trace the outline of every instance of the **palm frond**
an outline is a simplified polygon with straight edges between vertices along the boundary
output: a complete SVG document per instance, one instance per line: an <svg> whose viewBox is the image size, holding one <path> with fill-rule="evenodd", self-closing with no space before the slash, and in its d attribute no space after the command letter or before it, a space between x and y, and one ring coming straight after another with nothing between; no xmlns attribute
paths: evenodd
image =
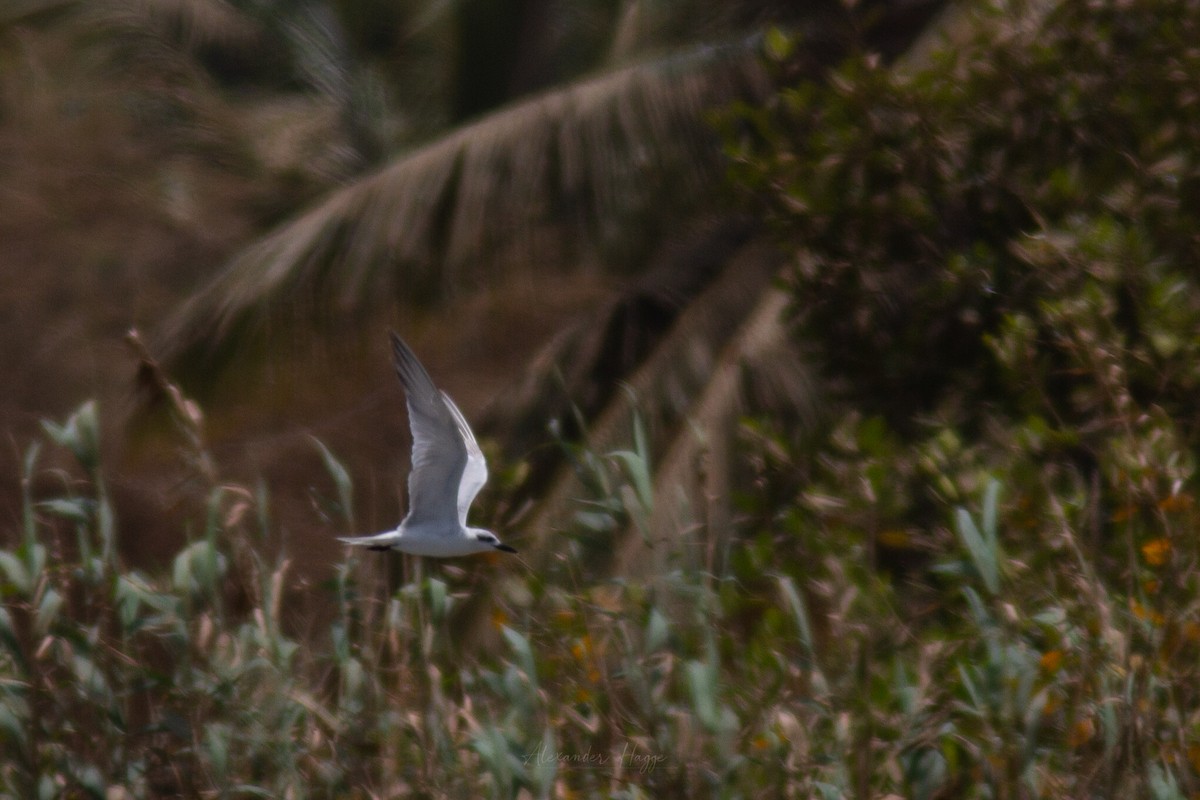
<svg viewBox="0 0 1200 800"><path fill-rule="evenodd" d="M710 46L640 64L547 93L488 116L404 156L384 168L341 189L240 253L174 317L161 339L171 361L215 357L235 337L292 319L344 318L387 305L444 296L450 287L481 284L497 270L520 264L534 273L598 248L639 214L662 213L663 200L673 197L682 207L694 188L713 178L720 163L719 147L703 119L708 109L759 93L763 87L755 39L717 47Z"/></svg>
<svg viewBox="0 0 1200 800"><path fill-rule="evenodd" d="M259 41L255 19L225 0L115 0L106 0L95 7L111 14L124 14L132 21L139 21L142 25L155 27L164 34L173 34L186 45L194 47L210 43L235 43L250 46Z"/></svg>
<svg viewBox="0 0 1200 800"><path fill-rule="evenodd" d="M55 15L61 12L73 10L80 0L8 0L0 9L0 33L19 24L28 24L43 18Z"/></svg>
<svg viewBox="0 0 1200 800"><path fill-rule="evenodd" d="M7 0L0 8L0 30L19 24L37 24L44 21L74 20L90 27L92 33L109 32L121 27L174 32L182 41L194 45L208 42L247 40L252 31L253 20L223 0Z"/></svg>
<svg viewBox="0 0 1200 800"><path fill-rule="evenodd" d="M774 285L766 289L737 332L719 354L709 374L709 379L684 416L686 424L678 424L655 469L653 509L647 524L648 537L625 534L614 563L614 574L650 573L672 547L681 544L673 540L699 530L698 543L704 542L705 569L720 574L727 554L732 527L736 461L734 457L739 417L750 410L773 406L784 419L795 419L807 429L814 427L821 411L816 380L811 377L789 335L785 312L790 295ZM646 548L647 538L652 544L665 543L667 547Z"/></svg>
<svg viewBox="0 0 1200 800"><path fill-rule="evenodd" d="M721 274L701 295L694 299L652 353L633 373L622 378L638 402L637 410L650 433L650 450L655 461L656 485L679 478L678 470L670 466L686 461L674 442L691 438L696 429L690 422L715 383L723 387L719 393L733 402L741 395L727 391L733 367L741 367L744 348L733 346L740 341L757 342L764 337L750 338L743 332L768 294L781 257L772 244L750 241L730 257ZM562 467L529 518L521 524L524 533L538 542L570 526L579 497L587 494L575 471ZM588 450L604 453L626 446L633 438L630 404L625 396L615 396L591 423L584 442Z"/></svg>
<svg viewBox="0 0 1200 800"><path fill-rule="evenodd" d="M721 214L690 223L673 232L633 280L597 310L559 331L529 363L521 380L493 398L477 418L478 430L503 442L503 460L523 460L528 468L520 485L505 499L510 508L520 508L528 501L543 497L562 466L562 448L546 448L547 420L555 420L556 437L566 442L583 442L594 425L621 393L620 382L627 381L656 350L694 301L701 300L701 308L719 321L737 317L738 308L702 300L708 288L725 273L730 259L763 232L755 221L742 215ZM753 285L757 270L752 268L740 278L745 285ZM728 284L717 294L727 296Z"/></svg>

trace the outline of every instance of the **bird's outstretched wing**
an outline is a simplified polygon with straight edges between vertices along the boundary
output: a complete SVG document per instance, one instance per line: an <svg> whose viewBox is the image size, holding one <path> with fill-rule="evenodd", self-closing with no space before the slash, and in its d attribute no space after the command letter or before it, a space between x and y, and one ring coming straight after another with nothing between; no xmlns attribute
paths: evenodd
<svg viewBox="0 0 1200 800"><path fill-rule="evenodd" d="M413 443L411 471L409 477L409 507L406 526L441 521L451 530L457 520L464 519L466 508L486 479L486 466L473 435L458 410L444 393L438 390L429 375L407 344L393 332L390 336L397 373L406 393Z"/></svg>
<svg viewBox="0 0 1200 800"><path fill-rule="evenodd" d="M488 474L485 458L465 418L450 397L443 391L441 395L447 407L451 412L466 448L467 458L457 493L457 506L460 523L465 527L469 508L477 494L486 482Z"/></svg>

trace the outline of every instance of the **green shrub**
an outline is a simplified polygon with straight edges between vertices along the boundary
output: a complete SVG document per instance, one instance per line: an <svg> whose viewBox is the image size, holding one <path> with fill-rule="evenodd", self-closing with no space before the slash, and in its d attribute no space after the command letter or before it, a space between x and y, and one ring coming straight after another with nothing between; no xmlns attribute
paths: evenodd
<svg viewBox="0 0 1200 800"><path fill-rule="evenodd" d="M1200 790L1200 706L1194 693L1197 626L1196 461L1200 438L1194 403L1200 394L1200 204L1199 6L1193 2L1137 0L1131 3L997 4L967 22L958 45L923 62L888 68L867 56L852 59L818 84L783 86L767 109L740 109L723 118L735 180L773 221L779 240L796 255L786 273L797 340L822 371L831 408L828 431L801 436L766 418L745 427L745 450L767 492L744 500L754 528L773 532L772 549L806 558L814 606L848 615L871 646L858 687L887 686L850 718L875 751L857 789L931 796L1180 796ZM961 511L950 527L950 508L985 501L982 522ZM865 562L882 587L847 564L847 551ZM873 619L883 617L900 627L887 633Z"/></svg>

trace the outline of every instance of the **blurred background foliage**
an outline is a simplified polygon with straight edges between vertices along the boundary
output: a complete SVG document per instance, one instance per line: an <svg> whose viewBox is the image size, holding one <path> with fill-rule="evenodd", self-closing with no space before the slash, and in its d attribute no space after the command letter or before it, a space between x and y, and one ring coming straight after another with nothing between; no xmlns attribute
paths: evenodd
<svg viewBox="0 0 1200 800"><path fill-rule="evenodd" d="M11 242L6 348L14 357L12 533L0 555L0 790L13 797L425 796L1190 797L1200 792L1197 397L1200 6L1184 0L1075 4L1015 2L952 10L906 55L931 6L790 7L748 3L713 12L689 3L80 3L27 0L0 11L0 159L14 168L3 189ZM495 471L478 516L507 527L523 558L506 562L338 561L331 535L393 524L407 434L375 330L398 324L481 424ZM137 375L150 407L134 414L115 400ZM112 344L131 322L151 328L147 341Z"/></svg>

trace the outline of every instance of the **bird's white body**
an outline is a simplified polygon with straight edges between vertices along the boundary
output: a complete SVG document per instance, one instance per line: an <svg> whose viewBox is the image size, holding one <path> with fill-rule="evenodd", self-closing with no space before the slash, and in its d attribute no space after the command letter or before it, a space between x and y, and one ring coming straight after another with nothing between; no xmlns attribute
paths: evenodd
<svg viewBox="0 0 1200 800"><path fill-rule="evenodd" d="M371 536L339 538L345 543L362 546L375 550L396 550L418 556L445 558L461 556L501 549L496 545L480 541L477 536L491 533L483 529L425 524L410 527L403 522L396 529Z"/></svg>
<svg viewBox="0 0 1200 800"><path fill-rule="evenodd" d="M393 332L391 338L397 372L405 389L413 441L412 467L409 477L409 512L396 529L369 536L339 538L345 543L375 550L397 550L414 555L446 558L491 551L517 552L502 543L490 531L466 526L468 508L487 479L486 461L465 419L448 395L438 390L412 350Z"/></svg>

